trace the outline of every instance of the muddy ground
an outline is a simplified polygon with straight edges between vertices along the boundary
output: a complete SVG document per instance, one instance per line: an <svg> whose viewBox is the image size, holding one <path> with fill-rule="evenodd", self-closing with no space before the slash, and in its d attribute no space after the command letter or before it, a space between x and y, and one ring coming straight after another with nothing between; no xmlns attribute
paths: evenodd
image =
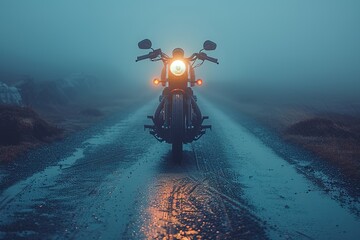
<svg viewBox="0 0 360 240"><path fill-rule="evenodd" d="M86 102L62 105L56 104L47 104L31 106L10 106L4 105L0 110L2 116L0 125L3 126L2 137L3 140L0 144L0 162L6 162L11 161L26 153L30 150L51 142L62 139L74 133L89 127L98 122L120 111L125 107L131 106L137 100L128 100L121 98L115 98L98 101L90 100ZM5 129L9 132L5 135Z"/></svg>
<svg viewBox="0 0 360 240"><path fill-rule="evenodd" d="M219 94L213 93L207 94L208 98L219 102L219 105L224 104L232 106L235 110L234 115L240 113L250 121L254 120L274 132L285 141L295 145L309 153L315 155L318 162L323 168L327 168L335 176L345 182L353 194L359 197L360 189L360 109L341 103L330 106L326 106L319 104L310 105L287 102L277 103L264 101L244 100L232 95L225 97Z"/></svg>

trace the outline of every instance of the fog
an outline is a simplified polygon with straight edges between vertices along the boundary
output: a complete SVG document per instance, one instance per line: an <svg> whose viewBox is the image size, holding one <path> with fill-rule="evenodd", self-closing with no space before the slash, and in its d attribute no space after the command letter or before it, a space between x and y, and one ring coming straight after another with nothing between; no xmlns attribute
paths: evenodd
<svg viewBox="0 0 360 240"><path fill-rule="evenodd" d="M205 63L197 72L198 76L203 78L209 88L222 84L237 91L280 94L292 95L315 94L345 98L356 99L360 88L360 2L356 0L292 0L246 0L218 1L212 0L191 1L187 0L179 1L153 0L111 1L80 0L44 1L35 0L31 1L1 0L0 5L0 70L32 75L37 79L64 76L74 72L83 72L96 75L104 81L115 81L124 87L128 84L149 86L150 79L160 73L162 63L153 63L146 61L135 63L136 56L149 52L137 48L137 42L145 38L152 39L154 49L158 47L169 54L174 47L182 47L187 55L201 49L203 41L209 39L218 43L218 49L208 54L219 59L220 64Z"/></svg>

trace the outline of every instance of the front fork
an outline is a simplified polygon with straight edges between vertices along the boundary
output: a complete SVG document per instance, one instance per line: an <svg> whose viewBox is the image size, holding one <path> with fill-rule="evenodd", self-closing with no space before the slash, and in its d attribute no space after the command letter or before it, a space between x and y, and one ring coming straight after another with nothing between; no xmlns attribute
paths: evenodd
<svg viewBox="0 0 360 240"><path fill-rule="evenodd" d="M164 119L164 127L168 127L170 124L171 119L170 118L171 108L170 101L171 103L170 93L168 88L163 89L163 93L160 97L160 103L158 108L163 109L160 111L164 111L163 115ZM186 127L189 128L193 125L192 119L193 109L192 105L196 102L195 101L193 97L193 92L191 88L187 88L187 89L184 96L186 100L185 103L185 111ZM156 113L155 116L157 115Z"/></svg>
<svg viewBox="0 0 360 240"><path fill-rule="evenodd" d="M155 112L154 116L147 116L153 121L154 125L144 125L145 129L150 129L150 133L158 140L161 142L167 139L167 133L170 128L171 120L171 109L172 111L171 103L172 101L170 92L168 88L164 88L162 95L158 98L160 102ZM203 125L203 121L209 118L206 116L202 116L201 112L197 104L191 88L187 88L184 94L185 99L184 103L185 123L185 128L195 135L188 141L197 140L204 134L206 129L211 129L211 125Z"/></svg>
<svg viewBox="0 0 360 240"><path fill-rule="evenodd" d="M187 88L186 93L186 117L185 115L186 123L186 128L190 128L192 125L192 103L193 93L191 88Z"/></svg>

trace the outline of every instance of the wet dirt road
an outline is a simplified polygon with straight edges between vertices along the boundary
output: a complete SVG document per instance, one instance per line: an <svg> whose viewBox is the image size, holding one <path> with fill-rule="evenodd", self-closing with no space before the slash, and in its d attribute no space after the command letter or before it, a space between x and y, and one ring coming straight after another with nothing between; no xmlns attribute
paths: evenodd
<svg viewBox="0 0 360 240"><path fill-rule="evenodd" d="M360 234L360 217L350 209L359 209L358 199L347 202L340 201L335 197L338 191L346 195L341 188L329 192L300 171L303 167L312 161L295 155L290 163L265 144L255 135L211 104L201 99L200 103L204 113L209 115L213 129L197 142L185 146L184 160L181 165L172 163L169 144L159 143L143 130L142 124L147 123L145 116L151 114L156 104L155 100L131 113L124 113L107 120L88 130L70 137L63 141L33 152L15 163L7 166L0 166L0 239L356 239ZM316 174L324 180L327 176L320 172Z"/></svg>

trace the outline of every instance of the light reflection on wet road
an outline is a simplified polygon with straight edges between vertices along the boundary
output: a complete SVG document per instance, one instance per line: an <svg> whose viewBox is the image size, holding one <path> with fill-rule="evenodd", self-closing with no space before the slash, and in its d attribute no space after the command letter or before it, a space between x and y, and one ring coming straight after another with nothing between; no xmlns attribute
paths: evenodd
<svg viewBox="0 0 360 240"><path fill-rule="evenodd" d="M133 113L102 123L81 137L77 136L67 140L48 149L48 164L33 170L29 168L29 175L11 177L17 166L1 168L0 188L0 238L9 239L62 239L66 238L75 239L268 239L352 239L360 234L360 221L356 217L303 176L290 164L278 156L253 135L234 122L210 104L205 104L204 113L210 115L214 129L197 142L185 146L184 162L180 165L173 164L170 158L169 145L159 143L143 130L142 125L146 123L145 116L151 114L156 104L155 100ZM44 152L40 151L30 156L41 159ZM310 189L317 190L307 195L304 191ZM322 206L321 212L316 212L317 206ZM15 183L6 185L7 180ZM294 190L300 194L294 195Z"/></svg>
<svg viewBox="0 0 360 240"><path fill-rule="evenodd" d="M178 166L164 162L159 168L156 180L151 184L147 191L146 197L142 207L133 222L128 227L129 238L138 239L250 239L261 239L265 238L265 233L263 224L250 213L240 197L241 195L239 186L235 183L231 176L224 176L224 171L228 171L223 161L219 161L217 164L205 167L203 160L199 157L195 157L196 153L192 146L188 146L184 156L184 161L181 166ZM217 170L221 169L222 173Z"/></svg>

